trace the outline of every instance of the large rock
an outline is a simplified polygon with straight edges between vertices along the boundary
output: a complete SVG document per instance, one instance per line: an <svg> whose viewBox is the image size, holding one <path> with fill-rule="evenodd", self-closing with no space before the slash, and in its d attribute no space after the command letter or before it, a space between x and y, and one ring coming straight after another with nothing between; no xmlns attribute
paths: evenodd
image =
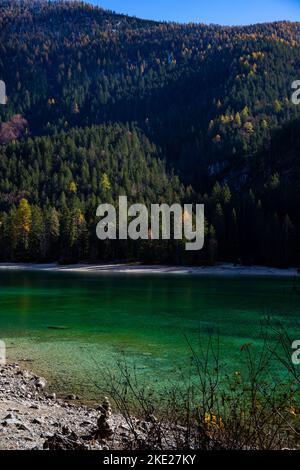
<svg viewBox="0 0 300 470"><path fill-rule="evenodd" d="M66 436L62 434L57 433L52 436L46 439L43 445L43 450L88 450L89 448L74 432Z"/></svg>

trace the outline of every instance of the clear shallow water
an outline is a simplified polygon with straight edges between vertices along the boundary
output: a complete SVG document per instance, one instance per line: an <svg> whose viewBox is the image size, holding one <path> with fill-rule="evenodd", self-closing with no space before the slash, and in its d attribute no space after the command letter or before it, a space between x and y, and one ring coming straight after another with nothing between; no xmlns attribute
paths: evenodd
<svg viewBox="0 0 300 470"><path fill-rule="evenodd" d="M190 355L186 337L196 346L211 334L220 335L220 351L222 363L230 370L241 370L243 359L240 347L247 342L258 348L260 344L260 323L267 314L275 321L281 321L295 332L295 340L300 336L299 314L300 310L300 280L295 291L293 279L245 277L241 278L205 277L194 275L78 274L42 272L0 272L0 338L7 341L9 360L25 361L28 367L51 378L53 386L63 392L78 392L83 398L94 398L96 394L94 383L104 383L104 370L116 370L117 361L124 356L134 366L146 384L159 388L166 386L173 380L177 380L180 368L187 369ZM63 329L51 329L58 326Z"/></svg>

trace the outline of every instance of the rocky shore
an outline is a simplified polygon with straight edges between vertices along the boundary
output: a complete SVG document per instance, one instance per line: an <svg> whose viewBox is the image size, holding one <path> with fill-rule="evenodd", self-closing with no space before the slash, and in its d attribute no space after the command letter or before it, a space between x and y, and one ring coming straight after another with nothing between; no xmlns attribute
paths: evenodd
<svg viewBox="0 0 300 470"><path fill-rule="evenodd" d="M81 404L76 396L70 395L59 399L55 393L50 393L45 379L26 370L22 370L18 364L0 366L0 450L97 450L101 451L124 450L178 450L182 449L223 450L260 450L261 434L269 437L271 429L274 433L274 421L254 429L248 441L233 434L229 430L224 433L224 429L210 415L202 425L196 428L179 425L176 419L168 420L158 419L152 414L145 414L143 419L139 419L129 414L126 401L123 415L113 412L108 397L99 397L99 404L93 407ZM289 437L286 432L286 421L277 432L277 436L273 437L272 450L290 450L300 448L293 434Z"/></svg>
<svg viewBox="0 0 300 470"><path fill-rule="evenodd" d="M101 403L98 407L92 408L77 403L75 396L71 395L63 399L58 399L55 394L47 393L47 383L45 379L25 370L22 370L18 364L0 366L0 450L40 450L44 449L63 450L96 450L127 449L133 447L133 438L136 442L136 431L141 444L145 440L151 423L134 420L135 435L134 437L129 423L120 415L112 413L110 404L107 398L102 398Z"/></svg>

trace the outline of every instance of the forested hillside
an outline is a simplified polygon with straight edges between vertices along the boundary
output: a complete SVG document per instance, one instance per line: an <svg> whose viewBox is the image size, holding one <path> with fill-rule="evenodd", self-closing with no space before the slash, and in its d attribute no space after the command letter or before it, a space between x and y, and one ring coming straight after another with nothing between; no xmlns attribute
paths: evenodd
<svg viewBox="0 0 300 470"><path fill-rule="evenodd" d="M56 255L61 260L130 258L150 261L211 263L221 260L271 264L284 266L300 264L298 245L300 222L298 187L300 178L299 151L300 107L291 103L291 83L300 78L300 23L286 22L239 27L193 24L184 25L146 21L113 13L82 3L3 0L0 6L0 78L7 83L8 104L0 107L0 165L1 259L50 260ZM207 233L205 250L190 259L180 244L136 243L125 247L121 243L104 244L95 240L95 214L98 203L113 200L125 193L135 202L204 202L206 206Z"/></svg>

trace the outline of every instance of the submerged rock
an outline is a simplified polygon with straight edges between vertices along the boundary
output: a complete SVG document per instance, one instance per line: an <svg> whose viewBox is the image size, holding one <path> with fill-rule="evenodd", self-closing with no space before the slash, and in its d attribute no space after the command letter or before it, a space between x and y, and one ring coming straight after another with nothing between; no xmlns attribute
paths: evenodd
<svg viewBox="0 0 300 470"><path fill-rule="evenodd" d="M66 330L70 328L63 326L62 326L48 326L47 328L51 330Z"/></svg>

